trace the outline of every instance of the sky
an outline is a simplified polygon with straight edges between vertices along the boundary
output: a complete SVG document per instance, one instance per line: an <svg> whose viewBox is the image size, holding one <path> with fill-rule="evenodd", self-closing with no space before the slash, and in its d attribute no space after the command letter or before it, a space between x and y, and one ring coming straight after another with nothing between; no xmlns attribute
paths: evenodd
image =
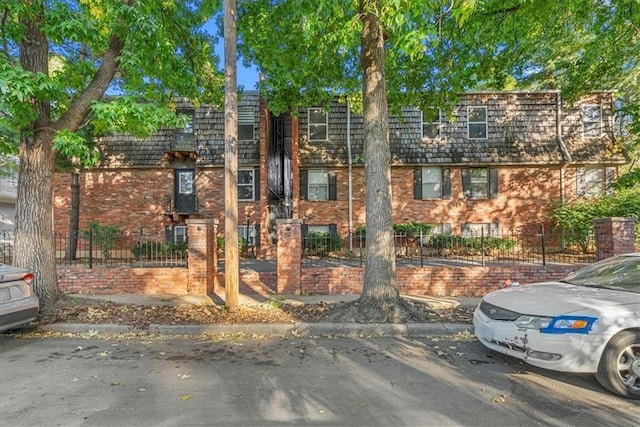
<svg viewBox="0 0 640 427"><path fill-rule="evenodd" d="M256 86L259 79L259 73L256 67L252 67L248 68L243 66L242 61L238 60L237 65L237 84L244 86L244 90L257 90ZM216 43L215 50L220 59L220 67L223 69L225 61L224 54L224 41L222 37L219 37L218 43ZM215 35L217 30L212 19L204 26L211 34Z"/></svg>

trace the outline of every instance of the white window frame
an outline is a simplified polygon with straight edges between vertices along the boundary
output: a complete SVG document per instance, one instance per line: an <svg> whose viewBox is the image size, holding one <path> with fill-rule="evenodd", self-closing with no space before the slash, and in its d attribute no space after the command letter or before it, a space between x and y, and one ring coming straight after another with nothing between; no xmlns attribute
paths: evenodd
<svg viewBox="0 0 640 427"><path fill-rule="evenodd" d="M328 125L329 123L328 118L328 114L323 108L319 107L309 107L307 113L308 122L307 129L307 135L309 141L328 141ZM313 138L312 128L324 128L324 138ZM314 114L321 113L324 117L324 122L319 121L315 122L312 122L312 113Z"/></svg>
<svg viewBox="0 0 640 427"><path fill-rule="evenodd" d="M594 138L601 137L602 135L603 122L602 117L602 109L601 105L595 104L586 104L582 106L582 131L583 137L590 138ZM597 110L596 119L593 115L589 113L589 110ZM590 128L595 125L597 128L597 132L595 132Z"/></svg>
<svg viewBox="0 0 640 427"><path fill-rule="evenodd" d="M187 116L188 120L184 126L176 129L176 132L185 135L194 135L194 128L195 114L194 110L178 110L177 113L179 115Z"/></svg>
<svg viewBox="0 0 640 427"><path fill-rule="evenodd" d="M329 225L314 225L308 224L307 227L307 233L324 233L328 234L332 232Z"/></svg>
<svg viewBox="0 0 640 427"><path fill-rule="evenodd" d="M307 200L315 200L324 201L329 200L329 171L325 169L310 169L307 173ZM315 176L319 179L314 180ZM321 194L324 190L324 196Z"/></svg>
<svg viewBox="0 0 640 427"><path fill-rule="evenodd" d="M486 106L467 106L467 133L468 139L473 140L484 140L488 139L488 112ZM473 126L484 125L484 137L471 137L471 128L473 124ZM472 110L476 110L476 109L484 111L484 121L471 120Z"/></svg>
<svg viewBox="0 0 640 427"><path fill-rule="evenodd" d="M173 242L175 243L182 242L186 242L187 240L187 226L174 226L173 229Z"/></svg>
<svg viewBox="0 0 640 427"><path fill-rule="evenodd" d="M471 199L489 199L489 186L490 174L488 168L469 168L469 180L470 186L469 190L471 195ZM485 175L482 179L474 176L474 171L484 171ZM483 190L482 195L478 194L480 192L474 189L478 188L482 186Z"/></svg>
<svg viewBox="0 0 640 427"><path fill-rule="evenodd" d="M194 190L194 174L192 170L186 170L184 171L178 171L178 194L184 195L188 195L193 194Z"/></svg>
<svg viewBox="0 0 640 427"><path fill-rule="evenodd" d="M240 225L237 227L238 237L244 239L244 242L247 247L253 247L257 246L258 234L257 225L253 224L254 225ZM248 229L248 234L246 233Z"/></svg>
<svg viewBox="0 0 640 427"><path fill-rule="evenodd" d="M241 201L255 201L256 189L255 190L256 182L255 169L238 169L238 200ZM239 178L241 173L249 172L251 176L251 183L241 183ZM240 189L245 187L251 189L251 198L241 198L241 193Z"/></svg>
<svg viewBox="0 0 640 427"><path fill-rule="evenodd" d="M423 140L433 140L441 138L441 109L433 107L428 110L433 110L437 111L437 121L429 122L425 122L425 112L421 110L421 135ZM430 127L435 125L437 131L435 136L429 135L425 135L425 127Z"/></svg>
<svg viewBox="0 0 640 427"><path fill-rule="evenodd" d="M421 170L422 199L438 199L442 198L442 167L422 167ZM433 192L428 190L433 187Z"/></svg>
<svg viewBox="0 0 640 427"><path fill-rule="evenodd" d="M583 198L594 198L599 197L605 194L606 186L606 175L605 168L601 166L584 166L584 191Z"/></svg>
<svg viewBox="0 0 640 427"><path fill-rule="evenodd" d="M255 141L255 120L254 111L250 109L238 109L238 140L243 141ZM241 139L242 132L241 131L241 127L249 127L250 125L251 131L251 137L248 139Z"/></svg>

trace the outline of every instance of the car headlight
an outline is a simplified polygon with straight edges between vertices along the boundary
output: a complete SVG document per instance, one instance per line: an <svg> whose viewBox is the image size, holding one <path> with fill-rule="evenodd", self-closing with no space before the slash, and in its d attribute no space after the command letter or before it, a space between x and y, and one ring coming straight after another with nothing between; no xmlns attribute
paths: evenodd
<svg viewBox="0 0 640 427"><path fill-rule="evenodd" d="M559 334L570 333L587 334L592 330L593 323L598 319L594 317L582 316L559 316L553 318L546 327L540 329L540 333Z"/></svg>
<svg viewBox="0 0 640 427"><path fill-rule="evenodd" d="M516 319L514 323L518 328L531 329L539 329L547 327L552 318L548 317L544 317L527 315L522 315Z"/></svg>

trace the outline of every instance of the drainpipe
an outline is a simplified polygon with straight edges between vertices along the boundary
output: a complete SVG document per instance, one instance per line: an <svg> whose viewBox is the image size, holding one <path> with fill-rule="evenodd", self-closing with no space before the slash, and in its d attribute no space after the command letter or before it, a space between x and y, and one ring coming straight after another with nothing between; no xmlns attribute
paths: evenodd
<svg viewBox="0 0 640 427"><path fill-rule="evenodd" d="M352 208L353 210L352 201L352 164L351 141L351 119L350 106L347 100L347 143L348 165L348 219L349 241L349 251L351 255L353 248L353 232L352 234L353 227L352 222L353 224L352 215L353 215Z"/></svg>
<svg viewBox="0 0 640 427"><path fill-rule="evenodd" d="M562 128L561 124L562 120L561 99L560 91L556 91L556 127L557 137L558 143L564 159L560 172L561 192L561 201L563 205L566 199L565 188L565 171L568 165L571 163L572 159L568 149L565 144L562 137Z"/></svg>

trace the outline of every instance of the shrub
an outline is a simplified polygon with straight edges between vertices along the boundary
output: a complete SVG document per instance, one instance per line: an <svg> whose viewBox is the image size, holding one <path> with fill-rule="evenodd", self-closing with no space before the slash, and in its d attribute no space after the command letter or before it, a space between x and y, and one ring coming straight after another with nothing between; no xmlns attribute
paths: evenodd
<svg viewBox="0 0 640 427"><path fill-rule="evenodd" d="M81 231L81 233L84 238L89 238L91 235L92 243L100 247L104 259L110 258L111 252L120 236L120 230L118 226L110 225L104 225L94 222L88 222L88 230Z"/></svg>
<svg viewBox="0 0 640 427"><path fill-rule="evenodd" d="M185 258L187 246L186 242L174 242L147 241L143 242L137 242L131 250L135 260L148 260L172 258Z"/></svg>
<svg viewBox="0 0 640 427"><path fill-rule="evenodd" d="M334 233L318 232L308 232L304 238L304 250L309 254L321 256L325 256L332 252L336 252L342 250L343 242L340 236Z"/></svg>

